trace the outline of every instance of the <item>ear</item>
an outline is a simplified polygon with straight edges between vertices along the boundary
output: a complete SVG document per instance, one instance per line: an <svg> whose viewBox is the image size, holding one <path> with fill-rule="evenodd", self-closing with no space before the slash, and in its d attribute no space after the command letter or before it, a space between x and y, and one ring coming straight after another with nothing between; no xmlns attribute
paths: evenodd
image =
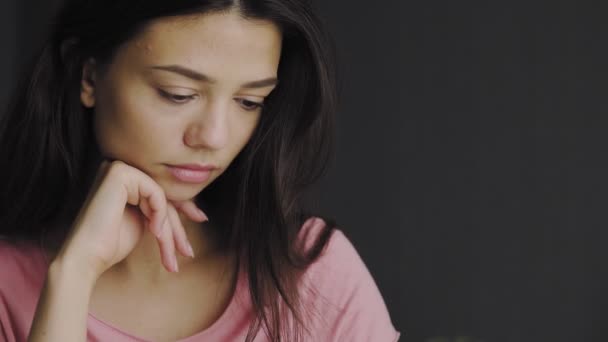
<svg viewBox="0 0 608 342"><path fill-rule="evenodd" d="M95 94L97 73L96 68L96 61L92 58L84 62L83 66L81 82L81 91L80 96L82 104L87 108L91 108L95 106Z"/></svg>

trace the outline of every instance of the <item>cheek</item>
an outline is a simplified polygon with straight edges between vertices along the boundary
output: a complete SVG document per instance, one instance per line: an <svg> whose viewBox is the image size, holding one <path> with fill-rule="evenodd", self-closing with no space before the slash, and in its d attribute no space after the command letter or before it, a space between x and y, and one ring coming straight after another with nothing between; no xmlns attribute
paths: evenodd
<svg viewBox="0 0 608 342"><path fill-rule="evenodd" d="M162 120L163 113L158 113L158 108L149 105L150 101L138 100L137 96L124 97L116 96L103 102L96 109L95 117L97 139L102 152L107 156L126 161L130 161L135 164L137 159L144 158L153 152L158 153L167 145L171 135L174 139L176 130L170 120Z"/></svg>
<svg viewBox="0 0 608 342"><path fill-rule="evenodd" d="M252 121L241 122L240 126L235 130L235 134L233 136L233 142L231 146L229 159L231 160L229 162L230 164L249 142L254 133L259 121L259 117Z"/></svg>
<svg viewBox="0 0 608 342"><path fill-rule="evenodd" d="M249 118L239 123L239 125L236 131L237 132L235 141L236 143L237 153L248 143L252 136L258 124L261 116L258 114Z"/></svg>

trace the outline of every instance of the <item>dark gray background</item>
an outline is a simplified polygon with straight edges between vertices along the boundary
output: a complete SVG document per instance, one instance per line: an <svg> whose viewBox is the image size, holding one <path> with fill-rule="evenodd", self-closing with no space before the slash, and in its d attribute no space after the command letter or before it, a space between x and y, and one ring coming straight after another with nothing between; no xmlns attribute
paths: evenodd
<svg viewBox="0 0 608 342"><path fill-rule="evenodd" d="M476 1L400 1L369 3L342 0L317 2L337 42L342 80L337 156L333 168L317 190L323 214L335 217L366 262L384 296L396 328L403 333L402 341L450 342L497 341L600 341L608 339L606 312L608 280L604 264L608 256L605 246L608 196L606 142L606 72L607 50L606 3L601 1ZM22 58L28 55L47 22L51 1L1 1L0 6L0 37L4 48L1 57L0 101L4 100Z"/></svg>

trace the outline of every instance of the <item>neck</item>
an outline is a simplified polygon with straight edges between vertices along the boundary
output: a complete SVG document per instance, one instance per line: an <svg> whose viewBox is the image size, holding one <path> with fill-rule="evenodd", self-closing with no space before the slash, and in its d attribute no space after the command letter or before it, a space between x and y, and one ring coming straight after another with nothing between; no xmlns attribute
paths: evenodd
<svg viewBox="0 0 608 342"><path fill-rule="evenodd" d="M175 252L179 266L179 271L176 275L166 270L161 261L160 250L159 244L155 236L148 230L146 230L139 242L129 255L123 260L112 267L113 272L119 273L130 278L143 278L150 282L161 282L179 277L182 274L205 267L210 267L226 260L227 253L220 246L216 232L216 228L208 223L202 223L191 221L184 215L180 214L180 218L189 242L192 246L194 253L194 258L181 255L176 249Z"/></svg>
<svg viewBox="0 0 608 342"><path fill-rule="evenodd" d="M235 261L231 259L232 254L220 245L217 232L218 228L208 222L202 223L191 221L184 215L180 213L180 219L185 230L186 235L194 251L194 258L181 255L176 249L175 253L179 266L179 270L177 274L167 271L161 261L160 246L155 236L149 230L142 228L144 232L136 246L126 258L114 265L105 272L122 278L136 281L140 280L148 284L160 284L194 272L203 269L208 269L230 265ZM52 260L60 248L59 242L46 246L47 260Z"/></svg>

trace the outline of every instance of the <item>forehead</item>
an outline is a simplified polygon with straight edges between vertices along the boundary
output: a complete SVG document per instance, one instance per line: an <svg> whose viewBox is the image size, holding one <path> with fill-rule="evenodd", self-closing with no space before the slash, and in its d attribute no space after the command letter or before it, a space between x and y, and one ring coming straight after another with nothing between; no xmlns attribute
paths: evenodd
<svg viewBox="0 0 608 342"><path fill-rule="evenodd" d="M269 21L243 18L234 11L183 17L162 18L152 22L136 37L126 45L125 54L130 58L130 62L149 65L178 64L204 73L215 78L256 78L276 75L280 56L282 34L275 24Z"/></svg>

